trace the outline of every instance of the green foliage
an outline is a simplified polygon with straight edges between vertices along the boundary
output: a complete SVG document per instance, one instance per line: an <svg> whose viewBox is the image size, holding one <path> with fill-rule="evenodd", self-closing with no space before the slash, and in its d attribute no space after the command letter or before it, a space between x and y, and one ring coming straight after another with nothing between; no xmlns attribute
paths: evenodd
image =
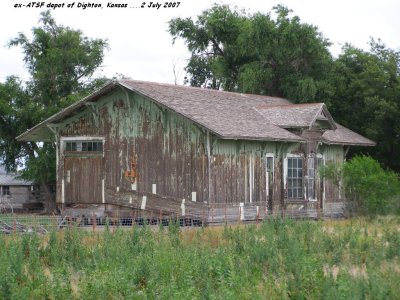
<svg viewBox="0 0 400 300"><path fill-rule="evenodd" d="M52 111L52 106L58 106L60 100L78 92L86 92L86 85L94 71L100 66L103 60L104 50L107 46L107 42L100 39L90 39L84 36L81 31L58 25L55 20L51 15L50 11L46 11L41 13L40 23L42 23L42 27L35 27L32 29L33 39L29 40L25 34L21 33L9 42L9 47L14 46L20 46L23 50L25 64L31 75L32 79L28 86L31 91L32 100L38 101Z"/></svg>
<svg viewBox="0 0 400 300"><path fill-rule="evenodd" d="M398 175L392 171L388 170L384 170L378 162L372 158L367 156L357 156L342 165L329 165L323 169L324 175L338 185L343 185L345 190L346 198L352 209L356 209L358 213L370 215L393 213L400 214L400 180Z"/></svg>
<svg viewBox="0 0 400 300"><path fill-rule="evenodd" d="M55 182L56 174L56 152L55 145L50 143L45 143L44 145L36 150L35 153L36 158L27 160L24 172L23 173L23 177L26 178L40 182L48 183Z"/></svg>
<svg viewBox="0 0 400 300"><path fill-rule="evenodd" d="M30 168L22 174L24 178L47 184L55 182L55 153L53 143L44 145L33 142L17 142L15 137L84 96L103 83L105 79L90 79L94 72L103 62L104 51L108 48L106 40L96 39L90 39L83 35L81 31L58 25L51 15L50 11L42 12L39 22L41 26L32 28L32 39L21 33L9 42L9 47L17 46L22 48L24 56L24 61L31 77L28 82L23 82L15 76L9 76L5 82L0 84L0 160L10 170L15 170L25 164Z"/></svg>
<svg viewBox="0 0 400 300"><path fill-rule="evenodd" d="M376 41L372 39L370 43L370 50L366 51L356 48L348 44L344 46L343 52L335 62L332 77L332 82L337 89L331 98L330 111L338 122L376 141L378 145L367 151L387 167L393 168L396 172L400 172L400 158L398 154L400 147L400 125L398 121L400 117L399 97L400 87L400 52L387 48L380 40ZM355 149L359 152L367 149Z"/></svg>
<svg viewBox="0 0 400 300"><path fill-rule="evenodd" d="M343 170L346 192L347 197L357 203L360 208L364 210L366 214L389 213L394 213L393 208L397 209L397 213L399 213L400 203L400 181L397 174L389 170L384 170L376 160L366 156L357 156L343 166Z"/></svg>
<svg viewBox="0 0 400 300"><path fill-rule="evenodd" d="M282 96L301 102L310 102L326 94L330 94L331 88L326 80L325 73L330 69L332 60L328 50L329 43L318 31L316 27L302 23L298 17L289 17L291 11L285 7L281 6L274 7L275 18L269 14L258 13L250 15L243 11L232 10L228 5L215 5L210 9L205 11L198 16L197 20L177 18L173 19L169 22L169 31L174 39L183 38L192 54L186 69L189 77L187 81L193 86L204 86L216 89L222 88L225 90Z"/></svg>
<svg viewBox="0 0 400 300"><path fill-rule="evenodd" d="M152 230L148 228L119 229L93 233L75 228L53 233L49 236L27 235L10 237L0 235L0 299L69 299L73 298L152 299L284 299L292 298L306 299L395 299L399 293L400 239L398 233L399 217L386 217L367 222L363 219L333 222L294 221L270 218L257 226L214 228L184 230L178 235L174 232Z"/></svg>

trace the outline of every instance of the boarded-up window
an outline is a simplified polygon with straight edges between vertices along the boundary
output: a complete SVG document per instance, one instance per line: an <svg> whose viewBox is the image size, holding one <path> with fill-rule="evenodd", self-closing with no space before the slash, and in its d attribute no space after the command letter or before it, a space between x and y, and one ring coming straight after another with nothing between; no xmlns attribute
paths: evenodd
<svg viewBox="0 0 400 300"><path fill-rule="evenodd" d="M288 198L303 198L303 159L300 157L291 157L287 159L288 168L287 166L287 186Z"/></svg>

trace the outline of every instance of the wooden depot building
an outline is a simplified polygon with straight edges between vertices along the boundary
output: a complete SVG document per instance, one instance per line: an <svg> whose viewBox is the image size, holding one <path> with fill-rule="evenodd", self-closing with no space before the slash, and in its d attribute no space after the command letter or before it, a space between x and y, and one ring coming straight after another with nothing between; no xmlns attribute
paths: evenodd
<svg viewBox="0 0 400 300"><path fill-rule="evenodd" d="M336 123L324 103L296 104L281 98L132 80L122 80L111 82L87 97L54 115L19 136L18 140L55 142L57 146L57 205L64 213L73 208L73 213L82 212L99 216L110 215L129 215L134 212L145 211L152 214L171 214L179 212L183 215L201 216L210 222L239 216L243 220L252 219L283 210L333 212L342 210L344 195L338 186L322 178L319 173L320 166L330 163L342 163L350 146L375 146L374 142Z"/></svg>

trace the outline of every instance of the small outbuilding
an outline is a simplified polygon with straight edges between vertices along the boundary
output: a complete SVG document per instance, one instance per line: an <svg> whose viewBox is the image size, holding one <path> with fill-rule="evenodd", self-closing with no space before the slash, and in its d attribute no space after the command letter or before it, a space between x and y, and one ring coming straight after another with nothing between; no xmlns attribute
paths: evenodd
<svg viewBox="0 0 400 300"><path fill-rule="evenodd" d="M374 142L336 123L324 103L294 104L283 98L235 93L208 89L130 80L112 81L92 94L58 113L19 136L18 140L55 142L57 146L57 206L64 211L70 207L81 208L85 214L105 215L128 214L142 210L155 214L179 213L186 215L201 215L211 222L229 218L253 219L284 210L333 212L340 211L345 196L338 186L322 178L319 173L320 167L332 162L342 163L350 146L375 146Z"/></svg>
<svg viewBox="0 0 400 300"><path fill-rule="evenodd" d="M44 207L39 205L36 199L34 189L34 185L29 181L23 180L18 178L17 174L7 172L4 168L0 166L0 209L7 212L15 210L27 209L33 207L37 208Z"/></svg>

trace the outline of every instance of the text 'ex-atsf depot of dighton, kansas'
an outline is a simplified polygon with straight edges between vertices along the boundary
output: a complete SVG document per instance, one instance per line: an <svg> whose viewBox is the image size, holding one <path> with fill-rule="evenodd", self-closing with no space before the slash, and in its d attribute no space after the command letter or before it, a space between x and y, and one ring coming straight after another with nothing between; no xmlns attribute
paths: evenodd
<svg viewBox="0 0 400 300"><path fill-rule="evenodd" d="M27 3L15 3L13 8L46 8L50 9L65 8L79 8L83 9L92 8L137 8L141 9L146 8L152 9L169 8L178 8L182 2L141 2L123 3L107 2L107 4L103 3L87 2L71 2L67 3L65 2L61 3L45 2L29 2Z"/></svg>

